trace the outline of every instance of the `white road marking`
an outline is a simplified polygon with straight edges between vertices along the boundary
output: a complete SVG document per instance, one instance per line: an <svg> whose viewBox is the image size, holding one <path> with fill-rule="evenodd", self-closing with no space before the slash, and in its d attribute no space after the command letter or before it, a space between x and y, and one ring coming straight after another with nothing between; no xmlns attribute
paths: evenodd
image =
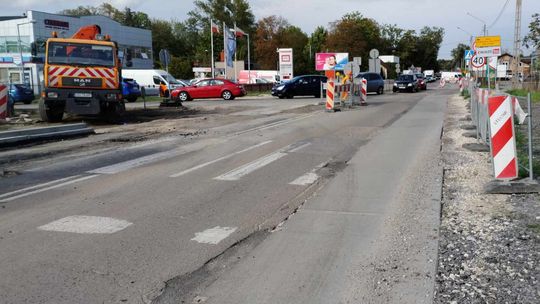
<svg viewBox="0 0 540 304"><path fill-rule="evenodd" d="M299 142L293 144L285 146L277 151L264 156L249 163L214 178L216 180L220 180L231 181L238 180L244 176L249 174L287 155L292 152L296 152L305 147L311 145L311 143Z"/></svg>
<svg viewBox="0 0 540 304"><path fill-rule="evenodd" d="M285 124L308 118L317 114L319 113L310 113L298 117L284 120L257 127L238 132L232 135L233 136L237 136L246 133L254 131L258 131L267 129Z"/></svg>
<svg viewBox="0 0 540 304"><path fill-rule="evenodd" d="M234 156L248 151L254 149L272 142L271 140L263 142L262 142L258 144L239 151L230 154L226 156L215 159L215 160L204 163L191 168L178 173L174 174L169 177L174 178L175 178L186 174L191 172L202 168L212 164L229 158Z"/></svg>
<svg viewBox="0 0 540 304"><path fill-rule="evenodd" d="M98 176L100 175L89 175L62 183L58 184L48 187L28 192L18 195L10 197L4 198L0 198L1 201L5 202L14 200L20 198L39 193L47 191L53 189L58 188L75 183L90 179Z"/></svg>
<svg viewBox="0 0 540 304"><path fill-rule="evenodd" d="M190 240L192 240L200 243L217 245L217 244L229 236L237 230L237 227L224 227L216 226L216 227L208 229L202 232L195 233L195 237Z"/></svg>
<svg viewBox="0 0 540 304"><path fill-rule="evenodd" d="M250 173L271 163L287 155L288 154L283 152L279 151L267 155L252 162L230 171L224 174L214 178L214 179L219 180L224 180L229 181L238 180L242 177Z"/></svg>
<svg viewBox="0 0 540 304"><path fill-rule="evenodd" d="M312 170L309 172L299 177L293 181L288 184L294 185L298 185L303 186L310 185L317 181L319 177L319 175L315 173L318 169L322 168L326 163L326 162L318 165Z"/></svg>
<svg viewBox="0 0 540 304"><path fill-rule="evenodd" d="M306 147L311 145L312 144L308 142L308 143L301 144L301 145L290 150L287 152L295 153L293 152L297 152L302 149Z"/></svg>
<svg viewBox="0 0 540 304"><path fill-rule="evenodd" d="M170 158L186 153L186 151L164 151L130 160L108 166L103 167L92 170L86 173L99 174L114 174L134 168L142 166L151 163Z"/></svg>
<svg viewBox="0 0 540 304"><path fill-rule="evenodd" d="M65 232L84 234L111 234L122 230L133 224L132 223L124 220L106 217L90 216L77 215L75 216L70 216L60 219L39 227L37 229L46 231Z"/></svg>
<svg viewBox="0 0 540 304"><path fill-rule="evenodd" d="M76 176L72 176L59 179L40 184L25 188L10 192L6 193L0 195L0 199L4 197L6 197L18 194L24 192L39 188L48 186L49 185L61 182L67 180L76 178L80 176L81 175L74 175Z"/></svg>

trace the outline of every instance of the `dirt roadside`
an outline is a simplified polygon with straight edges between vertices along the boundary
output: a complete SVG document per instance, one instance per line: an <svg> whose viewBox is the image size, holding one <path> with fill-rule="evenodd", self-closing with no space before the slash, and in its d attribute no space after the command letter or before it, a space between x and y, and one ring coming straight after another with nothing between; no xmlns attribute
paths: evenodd
<svg viewBox="0 0 540 304"><path fill-rule="evenodd" d="M469 113L466 107L467 101L455 95L449 102L443 137L444 180L440 235L438 268L436 280L436 292L434 303L540 303L540 212L539 195L497 195L484 193L484 186L493 179L489 152L472 152L463 148L463 144L477 141L462 135L466 132L462 127L472 123L464 119Z"/></svg>

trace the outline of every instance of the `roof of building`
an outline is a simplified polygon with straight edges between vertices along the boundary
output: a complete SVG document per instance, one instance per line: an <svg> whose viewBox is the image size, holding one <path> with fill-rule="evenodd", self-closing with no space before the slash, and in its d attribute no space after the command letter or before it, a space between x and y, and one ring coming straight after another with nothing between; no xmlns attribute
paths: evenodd
<svg viewBox="0 0 540 304"><path fill-rule="evenodd" d="M26 16L0 16L0 21L5 21L9 20L22 19L26 18Z"/></svg>

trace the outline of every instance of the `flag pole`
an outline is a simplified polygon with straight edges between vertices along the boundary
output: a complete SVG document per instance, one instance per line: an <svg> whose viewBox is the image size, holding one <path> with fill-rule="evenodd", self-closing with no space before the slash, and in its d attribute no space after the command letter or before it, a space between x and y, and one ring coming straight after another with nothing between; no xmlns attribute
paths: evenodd
<svg viewBox="0 0 540 304"><path fill-rule="evenodd" d="M212 19L210 19L210 23L211 27L210 26L211 36L211 72L212 78L216 77L215 76L214 69L214 50L213 33L213 23Z"/></svg>
<svg viewBox="0 0 540 304"><path fill-rule="evenodd" d="M223 52L224 56L223 56L225 72L225 79L228 79L227 68L227 50L228 34L229 36L228 30L226 26L225 22L223 22L223 29L224 35L223 33L224 39L224 43Z"/></svg>
<svg viewBox="0 0 540 304"><path fill-rule="evenodd" d="M245 34L247 35L247 39L248 55L248 84L250 83L251 79L250 70L251 72L250 59L250 36L249 34Z"/></svg>
<svg viewBox="0 0 540 304"><path fill-rule="evenodd" d="M237 82L237 70L236 66L237 56L237 52L235 49L234 58L233 66L234 72L234 81ZM236 37L236 32L237 26L236 28L236 23L234 23L234 33L235 45L237 40Z"/></svg>

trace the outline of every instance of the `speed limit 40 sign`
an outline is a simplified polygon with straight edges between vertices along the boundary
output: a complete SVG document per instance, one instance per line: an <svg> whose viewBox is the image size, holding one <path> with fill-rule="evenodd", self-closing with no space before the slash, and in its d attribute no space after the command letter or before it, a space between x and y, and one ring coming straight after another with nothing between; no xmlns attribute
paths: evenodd
<svg viewBox="0 0 540 304"><path fill-rule="evenodd" d="M483 67L486 63L485 57L480 57L475 54L471 59L471 65L475 68L479 68Z"/></svg>

